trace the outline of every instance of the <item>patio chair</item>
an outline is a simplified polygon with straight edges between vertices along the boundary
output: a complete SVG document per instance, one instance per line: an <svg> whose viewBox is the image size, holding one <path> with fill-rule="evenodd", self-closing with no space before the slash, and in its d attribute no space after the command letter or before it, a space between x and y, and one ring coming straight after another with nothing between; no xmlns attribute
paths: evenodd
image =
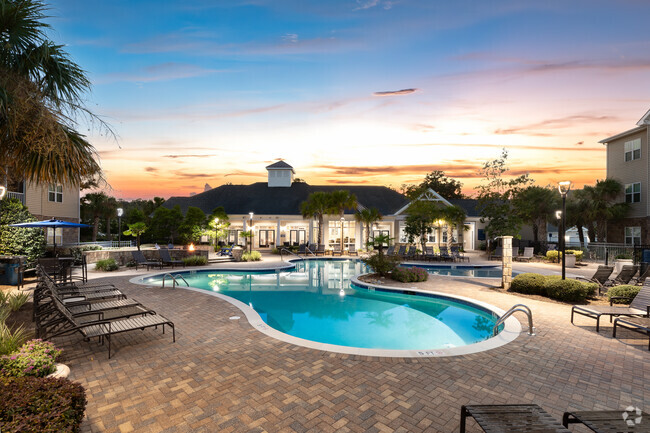
<svg viewBox="0 0 650 433"><path fill-rule="evenodd" d="M341 256L342 254L342 252L340 244L336 244L333 246L332 255L332 256L336 255Z"/></svg>
<svg viewBox="0 0 650 433"><path fill-rule="evenodd" d="M175 343L175 328L173 322L160 315L147 315L116 320L103 320L85 323L80 323L65 307L55 296L54 301L56 307L62 315L64 320L60 326L53 330L51 334L43 336L48 339L76 332L81 333L85 339L98 337L102 343L105 338L108 342L108 357L111 358L111 337L119 333L145 329L145 328L162 326L163 335L165 331L165 325L170 326L173 332L173 340Z"/></svg>
<svg viewBox="0 0 650 433"><path fill-rule="evenodd" d="M414 246L410 246L407 252L403 255L403 259L405 260L414 259L416 255L417 251L417 248Z"/></svg>
<svg viewBox="0 0 650 433"><path fill-rule="evenodd" d="M317 250L317 246L318 247L316 243L312 243L308 245L307 249L307 253L314 255L316 255L315 254Z"/></svg>
<svg viewBox="0 0 650 433"><path fill-rule="evenodd" d="M645 281L650 275L650 266L648 266L642 274L641 274L630 283L637 285L643 285Z"/></svg>
<svg viewBox="0 0 650 433"><path fill-rule="evenodd" d="M613 338L616 338L617 334L617 327L625 328L634 332L640 333L645 335L649 338L648 349L650 351L650 317L619 317L614 320Z"/></svg>
<svg viewBox="0 0 650 433"><path fill-rule="evenodd" d="M357 253L356 246L353 244L352 243L349 247L348 251L348 255L350 256L355 255L353 256L358 256L358 251Z"/></svg>
<svg viewBox="0 0 650 433"><path fill-rule="evenodd" d="M158 252L160 256L162 264L161 266L167 265L172 267L172 269L177 265L181 265L185 268L185 264L183 260L176 259L171 257L169 250L162 248L158 251Z"/></svg>
<svg viewBox="0 0 650 433"><path fill-rule="evenodd" d="M232 256L232 247L222 247L219 252L215 253L219 256Z"/></svg>
<svg viewBox="0 0 650 433"><path fill-rule="evenodd" d="M440 251L440 258L445 261L454 261L454 257L451 255L450 255L446 246L441 246L439 247Z"/></svg>
<svg viewBox="0 0 650 433"><path fill-rule="evenodd" d="M489 260L496 259L502 259L503 255L503 248L500 246L498 246L493 253L490 254L489 259Z"/></svg>
<svg viewBox="0 0 650 433"><path fill-rule="evenodd" d="M599 265L594 275L590 278L576 277L576 279L598 284L598 294L601 295L601 289L606 290L606 287L611 285L609 278L613 272L614 268L610 266Z"/></svg>
<svg viewBox="0 0 650 433"><path fill-rule="evenodd" d="M574 314L577 314L596 319L596 331L599 332L599 322L601 316L609 316L611 321L613 316L650 316L650 282L646 281L638 293L631 302L629 306L614 306L612 301L622 299L630 299L625 297L612 297L610 300L610 306L591 305L587 306L573 305L571 312L571 322L573 324Z"/></svg>
<svg viewBox="0 0 650 433"><path fill-rule="evenodd" d="M425 248L424 259L429 261L438 260L439 256L435 253L432 246L426 246Z"/></svg>
<svg viewBox="0 0 650 433"><path fill-rule="evenodd" d="M457 246L452 246L451 249L451 254L454 258L455 259L459 261L463 261L467 260L469 263L470 259L460 252L460 248Z"/></svg>
<svg viewBox="0 0 650 433"><path fill-rule="evenodd" d="M305 255L306 253L306 251L307 245L303 243L304 244L300 244L297 253L299 255Z"/></svg>
<svg viewBox="0 0 650 433"><path fill-rule="evenodd" d="M395 247L396 246L392 245L388 247L385 254L387 255L385 256L392 256L394 255Z"/></svg>
<svg viewBox="0 0 650 433"><path fill-rule="evenodd" d="M148 271L151 267L158 267L162 269L162 263L159 261L147 260L142 252L142 251L137 250L132 252L133 258L136 263L136 270L138 270L138 266L146 266Z"/></svg>
<svg viewBox="0 0 650 433"><path fill-rule="evenodd" d="M405 256L406 252L406 245L401 245L398 250L397 254L396 255L401 258Z"/></svg>
<svg viewBox="0 0 650 433"><path fill-rule="evenodd" d="M624 285L629 283L638 271L639 267L635 265L623 265L618 275L613 279L612 284L613 286L618 285Z"/></svg>
<svg viewBox="0 0 650 433"><path fill-rule="evenodd" d="M325 250L325 245L323 244L319 244L316 250L315 255L318 256L320 255L325 256L326 251Z"/></svg>
<svg viewBox="0 0 650 433"><path fill-rule="evenodd" d="M460 433L466 433L466 417L473 417L476 422L485 432L532 433L571 433L568 429L561 424L541 407L535 404L507 404L505 405L473 405L461 406Z"/></svg>
<svg viewBox="0 0 650 433"><path fill-rule="evenodd" d="M581 423L590 429L595 432L639 432L648 431L650 426L650 415L644 412L631 414L632 415L629 420L633 422L633 426L630 426L627 419L622 416L624 412L620 410L590 411L577 411L565 412L563 416L563 424L566 428L570 424Z"/></svg>
<svg viewBox="0 0 650 433"><path fill-rule="evenodd" d="M523 255L515 257L515 260L524 262L522 261L530 262L534 257L534 248L532 247L525 247L524 250Z"/></svg>

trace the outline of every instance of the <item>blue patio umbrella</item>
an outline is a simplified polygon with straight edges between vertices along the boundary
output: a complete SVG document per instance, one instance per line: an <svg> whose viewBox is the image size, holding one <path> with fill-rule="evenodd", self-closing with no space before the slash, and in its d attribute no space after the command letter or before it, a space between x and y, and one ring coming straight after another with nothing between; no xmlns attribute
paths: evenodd
<svg viewBox="0 0 650 433"><path fill-rule="evenodd" d="M49 220L30 222L12 224L8 225L11 227L34 228L54 228L54 253L56 253L56 228L65 228L90 227L89 225L59 220L53 218Z"/></svg>

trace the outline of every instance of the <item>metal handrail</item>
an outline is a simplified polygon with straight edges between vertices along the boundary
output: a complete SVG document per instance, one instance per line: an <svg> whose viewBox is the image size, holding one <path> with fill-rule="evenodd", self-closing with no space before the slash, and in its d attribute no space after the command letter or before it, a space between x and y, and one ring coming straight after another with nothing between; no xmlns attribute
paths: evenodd
<svg viewBox="0 0 650 433"><path fill-rule="evenodd" d="M291 254L299 258L299 259L304 261L305 259L301 256L285 248L281 248L280 251L280 257L282 262L283 260L282 255L283 251Z"/></svg>
<svg viewBox="0 0 650 433"><path fill-rule="evenodd" d="M169 276L171 278L172 282L173 283L172 288L176 288L176 285L180 285L176 279L180 277L187 286L188 287L190 286L189 285L182 275L178 274L177 274L175 278L171 273L165 273L163 277L162 286L164 289L166 278Z"/></svg>
<svg viewBox="0 0 650 433"><path fill-rule="evenodd" d="M496 336L498 332L498 327L505 322L506 319L516 312L522 312L526 314L528 318L528 325L529 329L528 334L530 336L535 336L535 328L533 325L532 311L529 307L523 304L516 304L511 307L506 313L499 318L493 328L493 336Z"/></svg>
<svg viewBox="0 0 650 433"><path fill-rule="evenodd" d="M305 248L306 252L307 252L313 256L316 257L315 253L307 246Z"/></svg>

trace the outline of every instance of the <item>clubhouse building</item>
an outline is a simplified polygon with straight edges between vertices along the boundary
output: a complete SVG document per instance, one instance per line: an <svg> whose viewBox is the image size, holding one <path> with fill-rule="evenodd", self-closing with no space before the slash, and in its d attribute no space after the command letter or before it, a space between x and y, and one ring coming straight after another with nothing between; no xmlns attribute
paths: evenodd
<svg viewBox="0 0 650 433"><path fill-rule="evenodd" d="M317 191L328 192L345 189L356 196L359 209L377 207L383 218L372 225L370 236L387 235L398 244L407 243L404 227L410 200L403 195L385 186L321 185L312 185L302 182L294 182L295 170L283 160L266 167L269 182L259 182L248 185L225 185L188 197L172 197L162 205L170 209L178 205L184 215L190 206L199 208L208 215L219 206L224 208L229 217L230 223L227 242L231 244L244 244L240 232L253 230L253 249L263 249L307 243L316 243L318 238L318 221L312 218L303 218L300 211L300 204L307 200L310 194ZM463 208L467 215L465 223L467 229L459 235L454 228L452 242L463 245L465 250L476 250L480 242L485 240L484 227L476 209L476 200L468 199L446 200L430 188L417 199L437 202L444 206L457 205ZM345 247L355 245L357 249L364 248L365 228L354 219L355 210L347 210L343 218L336 215L325 215L321 241L328 247L339 244L342 236ZM445 245L447 239L447 227L441 222L428 239L428 243Z"/></svg>

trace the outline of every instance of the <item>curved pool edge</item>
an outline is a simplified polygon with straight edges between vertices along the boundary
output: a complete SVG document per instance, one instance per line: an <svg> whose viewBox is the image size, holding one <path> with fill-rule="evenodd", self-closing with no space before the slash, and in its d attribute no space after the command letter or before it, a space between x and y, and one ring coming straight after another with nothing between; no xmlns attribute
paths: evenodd
<svg viewBox="0 0 650 433"><path fill-rule="evenodd" d="M480 342L458 347L426 350L400 350L360 348L321 343L292 336L281 332L267 325L256 311L248 305L234 298L221 294L193 287L176 286L178 288L216 297L229 303L243 312L250 325L263 334L280 341L311 349L342 354L389 358L422 358L445 357L467 355L482 352L500 347L515 340L520 334L522 329L519 321L511 316L504 323L504 328L496 336ZM487 303L470 298L433 291L428 291L416 289L408 289L409 291L437 295L441 297L454 299L479 306L499 316L503 315L505 311ZM387 290L402 291L405 289L390 286L376 285L360 281L357 277L368 274L362 274L351 278L351 283L364 288L376 287ZM129 280L130 283L141 285L149 285L143 279L160 274L160 272L137 276ZM250 269L238 268L235 270L251 270L262 271L261 268ZM215 271L222 271L227 269L214 268ZM279 268L273 268L266 271L275 271ZM191 270L206 269L202 267Z"/></svg>

